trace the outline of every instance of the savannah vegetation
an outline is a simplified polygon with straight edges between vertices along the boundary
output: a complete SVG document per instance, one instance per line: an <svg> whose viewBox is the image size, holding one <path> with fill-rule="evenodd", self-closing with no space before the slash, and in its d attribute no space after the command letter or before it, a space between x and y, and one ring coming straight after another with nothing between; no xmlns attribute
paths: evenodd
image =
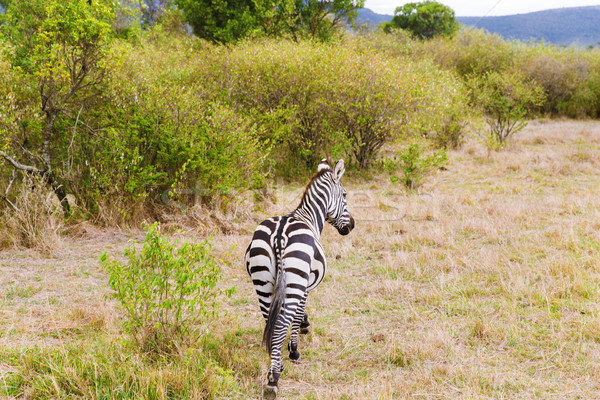
<svg viewBox="0 0 600 400"><path fill-rule="evenodd" d="M213 3L211 25L198 26L187 14L205 1L140 2L124 8L102 1L11 0L0 23L0 315L0 396L32 398L259 398L269 359L260 346L262 324L252 287L240 261L256 221L292 210L299 201L304 185L322 156L348 161L348 201L358 225L347 239L325 230L323 243L330 262L327 278L307 304L314 330L300 341L304 362L286 366L280 398L308 399L473 397L479 398L588 397L598 392L598 248L598 182L600 127L591 120L600 114L600 50L505 41L498 36L467 28L429 37L388 25L380 31L345 30L360 2L348 2L293 2L274 10L270 2L249 2L240 15L218 14L227 1Z"/></svg>

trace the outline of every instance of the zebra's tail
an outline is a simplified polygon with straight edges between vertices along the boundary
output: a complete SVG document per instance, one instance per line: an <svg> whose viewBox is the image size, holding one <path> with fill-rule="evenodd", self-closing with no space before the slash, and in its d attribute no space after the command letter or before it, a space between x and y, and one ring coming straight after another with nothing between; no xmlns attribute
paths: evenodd
<svg viewBox="0 0 600 400"><path fill-rule="evenodd" d="M284 307L285 299L285 291L286 283L284 270L278 266L278 274L272 300L269 311L263 336L263 347L264 345L270 354L272 350L272 342L275 331L276 323ZM280 265L283 263L280 260Z"/></svg>
<svg viewBox="0 0 600 400"><path fill-rule="evenodd" d="M283 228L287 219L286 217L283 217L279 227L275 242L276 242L275 256L277 265L276 272L276 282L268 315L263 335L263 339L262 343L270 354L272 350L272 344L275 331L276 323L279 318L281 313L284 308L285 300L285 291L286 285L285 274L283 268L283 256L282 235Z"/></svg>

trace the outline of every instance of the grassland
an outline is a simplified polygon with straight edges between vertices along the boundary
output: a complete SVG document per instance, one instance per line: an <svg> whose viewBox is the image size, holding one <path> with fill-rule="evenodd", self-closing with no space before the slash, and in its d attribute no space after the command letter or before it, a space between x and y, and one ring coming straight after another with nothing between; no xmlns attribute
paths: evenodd
<svg viewBox="0 0 600 400"><path fill-rule="evenodd" d="M314 330L300 341L301 364L287 363L278 394L280 399L529 399L600 399L600 137L600 122L542 121L530 123L507 150L490 153L474 139L450 154L447 169L430 178L418 192L408 192L381 176L366 180L345 176L349 204L357 222L355 231L343 238L327 226L322 238L330 266L324 283L309 297L308 308ZM98 259L103 250L118 256L131 239L143 239L141 231L103 231L83 224L62 240L50 257L18 249L0 252L0 396L31 398L259 398L268 366L267 354L260 348L262 325L253 290L242 264L242 256L256 222L269 215L291 211L298 203L302 185L274 186L277 202L265 205L237 224L231 232L189 230L186 235L191 241L212 234L215 251L223 264L222 286L238 288L232 298L223 300L220 319L201 326L206 333L204 340L176 357L151 359L133 352L119 331L119 305L109 298L105 273L100 270Z"/></svg>

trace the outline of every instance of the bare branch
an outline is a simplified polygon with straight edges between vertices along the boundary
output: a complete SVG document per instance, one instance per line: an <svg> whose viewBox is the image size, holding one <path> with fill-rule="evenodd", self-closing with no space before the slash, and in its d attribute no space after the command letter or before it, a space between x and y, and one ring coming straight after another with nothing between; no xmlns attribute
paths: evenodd
<svg viewBox="0 0 600 400"><path fill-rule="evenodd" d="M21 212L21 210L5 196L0 196L3 199L12 207L14 211L19 212Z"/></svg>
<svg viewBox="0 0 600 400"><path fill-rule="evenodd" d="M83 108L83 104L82 104L76 118L75 124L73 128L73 132L71 140L69 146L67 150L68 156L68 164L69 168L67 174L70 174L72 170L73 161L73 157L72 148L77 129L77 127L81 113Z"/></svg>
<svg viewBox="0 0 600 400"><path fill-rule="evenodd" d="M34 166L30 166L22 164L18 162L9 156L3 151L0 150L0 156L1 156L9 163L15 168L21 170L38 173L43 173L44 171Z"/></svg>
<svg viewBox="0 0 600 400"><path fill-rule="evenodd" d="M8 195L11 187L16 178L15 169L13 169L12 172L12 178L9 183L5 191L5 195L0 196L2 198L12 207L14 211L19 212L21 211L17 206L8 199Z"/></svg>
<svg viewBox="0 0 600 400"><path fill-rule="evenodd" d="M77 121L75 125L80 124L87 128L89 132L93 134L97 134L97 132L103 130L101 129L95 129L91 126L79 119L79 113L77 117L75 117L71 115L66 111L65 110L61 110L62 113L67 117L72 120Z"/></svg>

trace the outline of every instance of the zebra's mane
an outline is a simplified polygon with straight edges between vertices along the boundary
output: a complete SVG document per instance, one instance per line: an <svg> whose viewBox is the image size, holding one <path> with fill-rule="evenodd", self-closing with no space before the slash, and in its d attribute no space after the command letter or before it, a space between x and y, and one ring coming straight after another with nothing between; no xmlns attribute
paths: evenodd
<svg viewBox="0 0 600 400"><path fill-rule="evenodd" d="M302 195L302 196L299 207L298 208L303 204L304 204L305 199L310 188L316 180L317 180L326 174L334 171L329 167L320 170L313 175L307 185Z"/></svg>

